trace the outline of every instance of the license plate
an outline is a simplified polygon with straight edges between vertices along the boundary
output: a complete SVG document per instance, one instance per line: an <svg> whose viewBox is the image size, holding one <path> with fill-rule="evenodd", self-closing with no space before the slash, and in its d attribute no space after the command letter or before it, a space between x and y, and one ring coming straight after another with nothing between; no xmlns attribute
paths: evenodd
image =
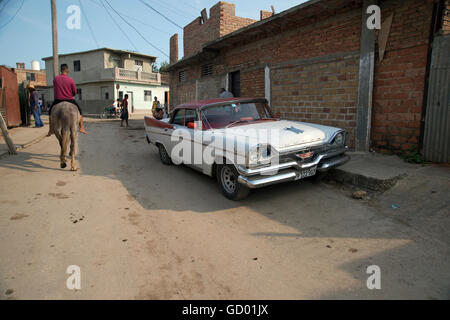
<svg viewBox="0 0 450 320"><path fill-rule="evenodd" d="M299 172L296 177L297 180L306 178L312 176L314 176L316 173L316 167L312 167L314 168L307 169Z"/></svg>

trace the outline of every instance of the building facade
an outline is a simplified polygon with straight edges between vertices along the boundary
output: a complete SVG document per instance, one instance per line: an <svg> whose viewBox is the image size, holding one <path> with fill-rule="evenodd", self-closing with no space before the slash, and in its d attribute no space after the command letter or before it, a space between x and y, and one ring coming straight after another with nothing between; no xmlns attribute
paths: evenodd
<svg viewBox="0 0 450 320"><path fill-rule="evenodd" d="M163 104L169 104L169 88L168 83L161 80L161 74L153 72L152 67L156 57L139 53L105 48L82 52L59 55L59 64L68 64L70 72L69 76L75 81L78 92L75 99L80 101L80 105L88 113L101 113L106 105L111 104L114 100L123 98L126 93L130 96L130 111L151 110L152 102L155 96ZM53 57L42 58L45 62L47 81L46 100L53 101Z"/></svg>
<svg viewBox="0 0 450 320"><path fill-rule="evenodd" d="M220 2L211 8L209 20L198 18L184 28L184 57L179 61L178 56L177 34L170 39L171 56L169 69L172 101L174 105L192 100L218 97L219 87L226 88L236 96L257 97L266 97L273 110L280 113L282 118L323 124L347 129L350 134L350 148L367 152L371 148L378 151L400 153L422 144L425 121L431 48L433 37L445 37L448 32L448 15L449 1L407 0L366 1L350 0L311 0L275 15L261 10L259 22L235 17L233 4ZM381 10L381 30L366 30L367 6L377 3ZM440 129L445 133L445 126Z"/></svg>

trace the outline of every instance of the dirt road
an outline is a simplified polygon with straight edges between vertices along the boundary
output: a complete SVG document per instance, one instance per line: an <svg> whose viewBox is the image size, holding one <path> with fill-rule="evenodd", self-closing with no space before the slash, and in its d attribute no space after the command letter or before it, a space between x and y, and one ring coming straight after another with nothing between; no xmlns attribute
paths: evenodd
<svg viewBox="0 0 450 320"><path fill-rule="evenodd" d="M133 120L129 129L118 128L118 121L87 122L89 136L80 136L78 157L81 170L75 173L60 169L57 155L59 150L55 137L48 138L0 161L0 299L94 299L98 298L115 299L251 299L422 298L429 299L450 298L450 242L448 236L436 237L387 213L389 198L368 203L352 199L337 185L304 181L269 187L255 192L246 200L238 203L227 200L220 193L215 181L186 167L161 165L156 149L145 142L142 120ZM81 269L81 289L73 291L66 288L66 268L75 264ZM381 268L381 290L368 290L366 268L375 264ZM439 190L435 197L448 197Z"/></svg>

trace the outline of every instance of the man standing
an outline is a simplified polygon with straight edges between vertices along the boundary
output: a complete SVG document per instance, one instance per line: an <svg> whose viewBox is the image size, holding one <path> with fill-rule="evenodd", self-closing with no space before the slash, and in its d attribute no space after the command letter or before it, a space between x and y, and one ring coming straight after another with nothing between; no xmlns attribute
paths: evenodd
<svg viewBox="0 0 450 320"><path fill-rule="evenodd" d="M218 97L223 98L232 98L234 97L232 93L228 91L224 88L221 88L220 91L220 96Z"/></svg>
<svg viewBox="0 0 450 320"><path fill-rule="evenodd" d="M30 95L30 103L31 113L32 113L35 120L35 125L37 128L45 126L44 125L40 116L41 115L41 111L39 103L37 91L35 89L34 85L30 84L29 83L28 88Z"/></svg>
<svg viewBox="0 0 450 320"><path fill-rule="evenodd" d="M125 94L124 98L122 102L122 108L121 121L121 125L119 126L123 127L123 123L125 120L127 128L128 126L128 120L129 116L128 109L128 94Z"/></svg>
<svg viewBox="0 0 450 320"><path fill-rule="evenodd" d="M73 97L77 94L76 86L73 80L68 76L69 72L69 68L67 64L61 64L61 74L54 78L53 82L54 92L54 101L48 112L50 119L51 111L52 107L57 104L64 101L69 102L77 106L80 114L80 132L86 134L87 133L84 127L82 112L80 107ZM48 137L53 134L51 123L49 126L50 128L48 133Z"/></svg>

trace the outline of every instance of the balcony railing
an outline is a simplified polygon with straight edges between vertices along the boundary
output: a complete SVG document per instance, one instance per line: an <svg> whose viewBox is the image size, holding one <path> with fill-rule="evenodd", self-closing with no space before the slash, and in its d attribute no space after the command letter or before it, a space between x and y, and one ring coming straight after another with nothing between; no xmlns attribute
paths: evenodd
<svg viewBox="0 0 450 320"><path fill-rule="evenodd" d="M115 68L115 80L130 80L148 82L160 84L161 82L161 75L158 73L152 73L140 71L136 71L119 68Z"/></svg>
<svg viewBox="0 0 450 320"><path fill-rule="evenodd" d="M80 83L94 81L135 81L145 83L155 84L157 85L161 84L161 73L153 73L138 71L129 70L121 68L107 68L103 69L97 68L92 68L94 69L83 70L80 72L76 72L70 73L76 83Z"/></svg>

